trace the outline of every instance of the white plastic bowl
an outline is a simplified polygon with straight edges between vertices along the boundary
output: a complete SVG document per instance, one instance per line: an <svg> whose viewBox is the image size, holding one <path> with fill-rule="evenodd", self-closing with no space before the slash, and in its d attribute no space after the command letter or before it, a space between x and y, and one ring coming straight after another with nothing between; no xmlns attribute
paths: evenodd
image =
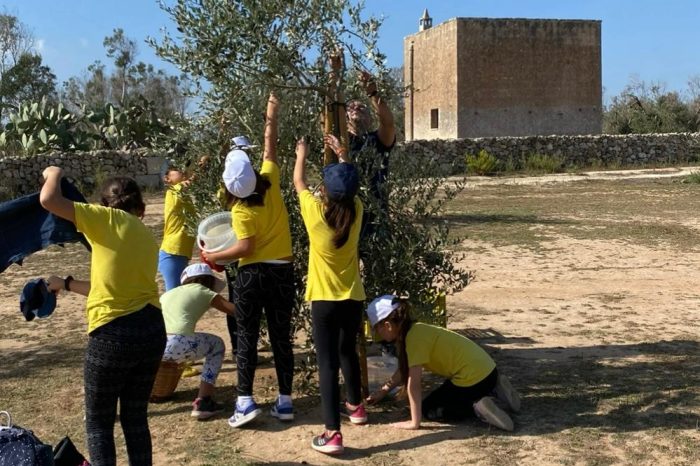
<svg viewBox="0 0 700 466"><path fill-rule="evenodd" d="M197 240L197 244L199 248L206 252L218 252L229 248L235 243L237 239L231 227L231 212L219 212L208 217L201 221L198 228ZM224 265L229 262L220 264Z"/></svg>

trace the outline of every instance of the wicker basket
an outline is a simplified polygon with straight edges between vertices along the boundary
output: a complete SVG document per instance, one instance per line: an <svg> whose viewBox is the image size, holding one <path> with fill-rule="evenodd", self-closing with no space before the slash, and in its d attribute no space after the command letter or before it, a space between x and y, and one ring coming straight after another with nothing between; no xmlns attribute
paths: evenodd
<svg viewBox="0 0 700 466"><path fill-rule="evenodd" d="M161 361L156 377L151 394L150 399L151 402L162 402L170 399L173 395L178 384L185 367L184 364L172 361Z"/></svg>

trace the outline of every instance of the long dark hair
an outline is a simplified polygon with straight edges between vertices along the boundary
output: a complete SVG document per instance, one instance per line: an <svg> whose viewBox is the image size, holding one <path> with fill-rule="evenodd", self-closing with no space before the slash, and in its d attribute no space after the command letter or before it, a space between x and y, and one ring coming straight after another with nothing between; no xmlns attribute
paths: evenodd
<svg viewBox="0 0 700 466"><path fill-rule="evenodd" d="M338 249L345 245L349 238L350 230L356 219L356 211L354 197L339 199L331 199L327 197L325 205L324 217L328 225L334 230L333 241L334 246Z"/></svg>
<svg viewBox="0 0 700 466"><path fill-rule="evenodd" d="M114 177L105 181L101 190L101 205L121 210L142 218L145 212L145 205L140 188L134 179L129 177Z"/></svg>
<svg viewBox="0 0 700 466"><path fill-rule="evenodd" d="M240 198L233 196L236 202L240 202L249 207L258 206L264 206L264 198L267 191L271 186L271 183L266 175L262 175L257 171L255 171L256 179L256 185L253 193L245 198Z"/></svg>
<svg viewBox="0 0 700 466"><path fill-rule="evenodd" d="M396 298L392 301L399 306L385 319L393 323L399 330L395 342L398 358L400 377L400 382L405 392L408 377L409 370L407 354L405 344L407 333L415 322L411 315L411 306L407 300L400 298Z"/></svg>

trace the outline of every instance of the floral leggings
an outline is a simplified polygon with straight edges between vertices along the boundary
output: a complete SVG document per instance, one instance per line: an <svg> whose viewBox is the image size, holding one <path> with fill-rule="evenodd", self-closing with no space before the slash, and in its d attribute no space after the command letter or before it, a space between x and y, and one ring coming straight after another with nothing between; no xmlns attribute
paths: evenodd
<svg viewBox="0 0 700 466"><path fill-rule="evenodd" d="M204 382L214 385L222 366L223 358L225 351L225 346L223 340L219 337L215 335L206 333L196 333L189 335L172 334L167 336L167 341L162 360L179 362L188 361L194 361L205 358L204 364L200 379Z"/></svg>

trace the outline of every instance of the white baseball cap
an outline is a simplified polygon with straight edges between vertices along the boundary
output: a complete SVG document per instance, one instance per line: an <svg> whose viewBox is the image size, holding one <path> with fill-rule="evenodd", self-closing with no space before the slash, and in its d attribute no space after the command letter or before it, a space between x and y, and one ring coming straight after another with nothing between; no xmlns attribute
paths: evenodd
<svg viewBox="0 0 700 466"><path fill-rule="evenodd" d="M243 136L237 136L233 138L232 138L231 142L232 148L243 149L245 149L257 147L251 143L247 136L241 135Z"/></svg>
<svg viewBox="0 0 700 466"><path fill-rule="evenodd" d="M367 307L366 312L371 325L373 327L379 322L385 319L395 310L399 307L399 303L395 301L397 296L391 295L384 295L374 299Z"/></svg>
<svg viewBox="0 0 700 466"><path fill-rule="evenodd" d="M245 198L249 196L254 192L257 180L256 175L247 154L243 150L235 149L226 154L225 166L222 178L227 189L230 193L239 198Z"/></svg>
<svg viewBox="0 0 700 466"><path fill-rule="evenodd" d="M223 290L225 286L225 282L217 277L212 270L209 265L202 263L195 263L186 267L181 274L180 281L183 282L187 279L196 277L201 276L210 276L214 278L215 282L214 287L214 291L218 293Z"/></svg>

